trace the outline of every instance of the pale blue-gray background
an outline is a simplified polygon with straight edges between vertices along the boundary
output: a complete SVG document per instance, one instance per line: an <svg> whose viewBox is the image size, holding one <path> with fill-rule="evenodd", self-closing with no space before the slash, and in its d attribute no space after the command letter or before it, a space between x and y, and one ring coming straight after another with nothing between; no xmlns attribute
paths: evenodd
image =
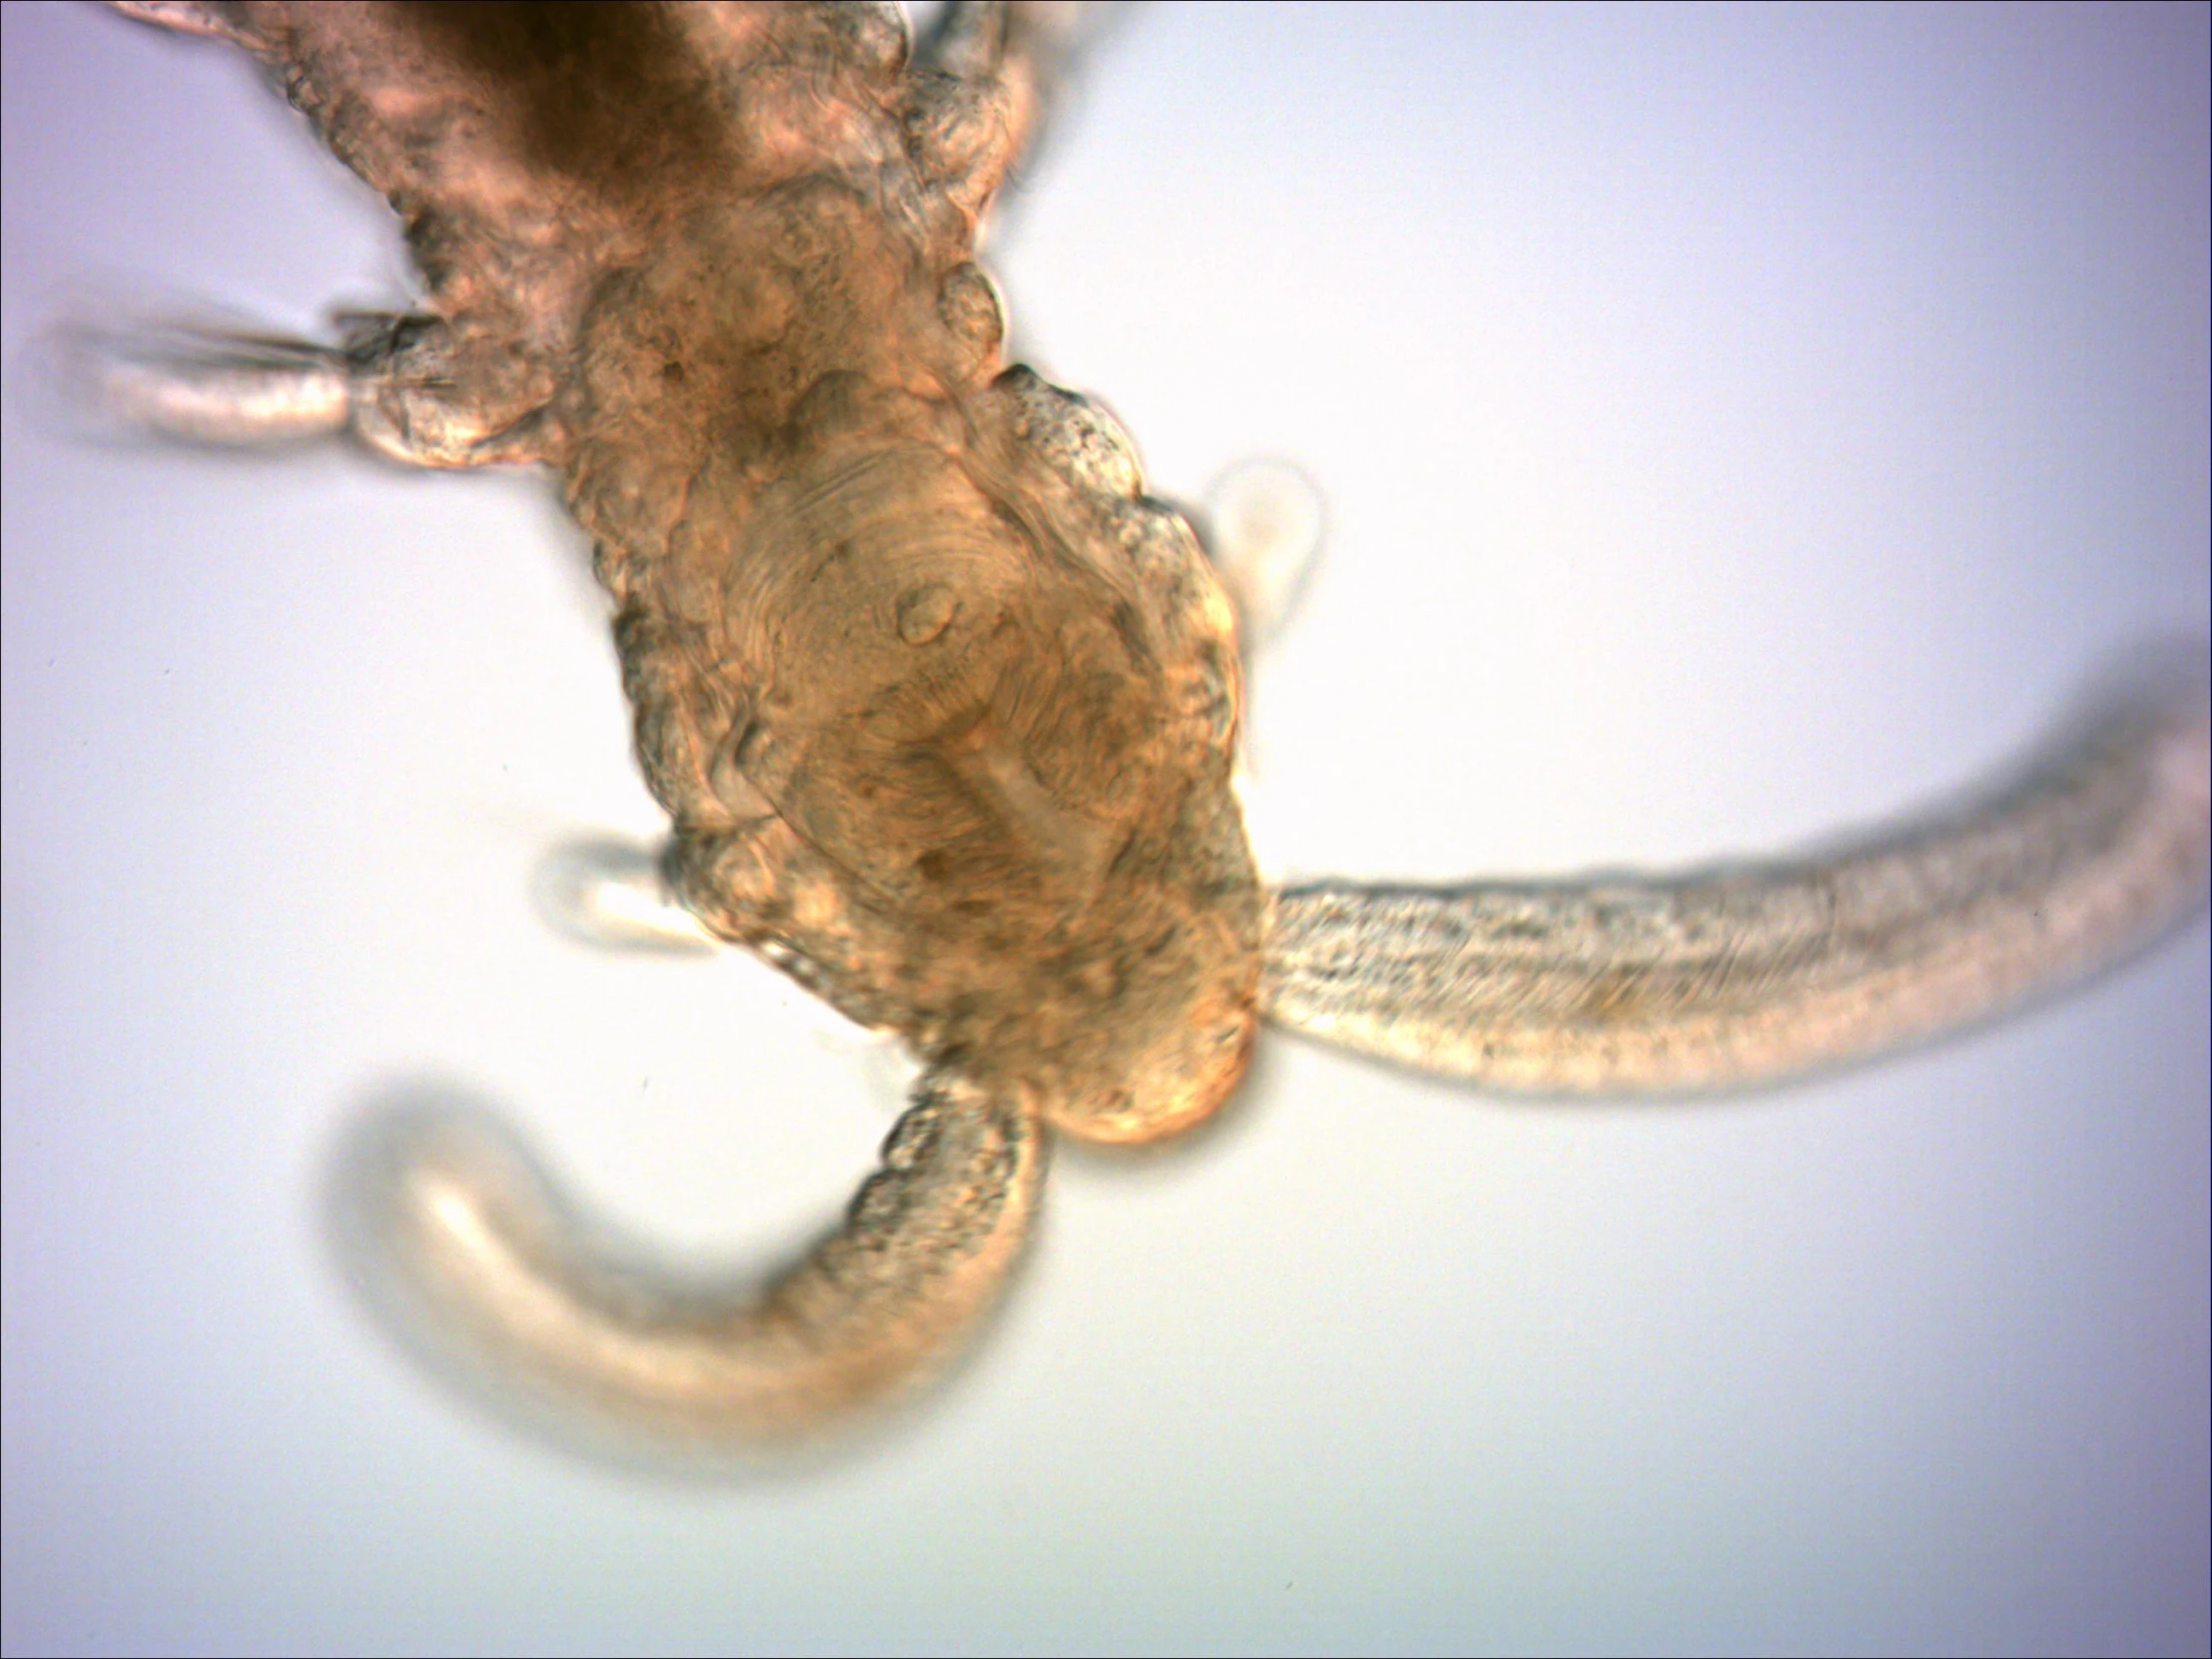
<svg viewBox="0 0 2212 1659"><path fill-rule="evenodd" d="M331 301L391 301L405 278L392 227L231 54L75 8L5 6L5 1641L9 1651L550 1648L2204 1649L2207 1643L2207 933L2203 921L2091 988L1939 1049L1752 1100L1693 1107L1519 1108L1280 1039L1223 1133L1155 1158L1063 1157L1032 1269L975 1362L898 1431L804 1477L701 1488L576 1462L480 1417L408 1369L356 1312L323 1257L313 1199L335 1136L364 1100L428 1082L498 1102L621 1222L691 1247L771 1252L834 1212L896 1109L883 1060L763 967L607 961L545 934L525 898L533 852L574 827L652 830L577 538L529 478L399 475L335 451L254 463L56 443L13 396L26 330L84 279L134 277L305 329ZM1702 858L1820 835L1966 781L2032 736L2116 649L2207 625L2207 10L2059 9L1147 10L1105 49L998 256L1020 338L1056 376L1109 398L1173 492L1254 451L1297 457L1326 488L1335 534L1308 613L1254 679L1252 822L1272 869L1429 876Z"/></svg>

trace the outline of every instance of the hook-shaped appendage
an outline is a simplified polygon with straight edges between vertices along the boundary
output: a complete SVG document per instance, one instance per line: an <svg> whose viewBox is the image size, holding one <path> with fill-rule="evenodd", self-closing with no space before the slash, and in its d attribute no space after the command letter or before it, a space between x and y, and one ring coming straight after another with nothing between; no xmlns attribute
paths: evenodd
<svg viewBox="0 0 2212 1659"><path fill-rule="evenodd" d="M2010 785L1975 805L1818 855L1683 875L1418 888L1325 883L1284 891L1274 901L1261 992L1263 1013L1281 1026L1429 1072L1527 1092L1663 1092L1743 1086L1848 1060L1970 1023L2113 961L2188 914L2206 891L2209 723L2203 684L2194 672L2188 686L2146 691L2112 704Z"/></svg>
<svg viewBox="0 0 2212 1659"><path fill-rule="evenodd" d="M597 1239L510 1141L479 1119L451 1112L389 1121L340 1165L337 1194L346 1267L409 1343L530 1415L616 1446L678 1453L686 1463L783 1449L902 1391L949 1360L996 1299L1028 1231L1044 1175L1045 1136L1028 1101L941 1072L924 1079L838 1229L765 1288L734 1293L635 1265Z"/></svg>

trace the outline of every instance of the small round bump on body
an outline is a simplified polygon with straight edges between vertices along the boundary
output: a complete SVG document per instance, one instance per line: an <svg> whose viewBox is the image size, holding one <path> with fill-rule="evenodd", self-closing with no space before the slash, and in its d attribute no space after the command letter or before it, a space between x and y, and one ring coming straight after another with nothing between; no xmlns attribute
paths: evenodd
<svg viewBox="0 0 2212 1659"><path fill-rule="evenodd" d="M907 591L897 602L896 625L900 637L910 645L919 646L927 644L941 636L949 626L957 610L957 601L950 588L940 583L930 583Z"/></svg>

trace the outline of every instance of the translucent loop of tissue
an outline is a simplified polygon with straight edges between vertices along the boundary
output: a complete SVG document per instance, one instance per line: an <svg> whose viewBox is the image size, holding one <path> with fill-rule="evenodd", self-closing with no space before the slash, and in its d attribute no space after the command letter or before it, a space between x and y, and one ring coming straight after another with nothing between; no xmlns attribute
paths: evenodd
<svg viewBox="0 0 2212 1659"><path fill-rule="evenodd" d="M699 955L712 953L719 945L673 895L656 857L635 844L610 837L570 840L551 849L538 862L530 885L534 907L548 926L575 941L605 949Z"/></svg>
<svg viewBox="0 0 2212 1659"><path fill-rule="evenodd" d="M1299 603L1316 566L1325 534L1326 512L1320 492L1303 471L1289 462L1264 458L1242 462L1226 470L1209 486L1204 499L1207 550L1220 570L1238 614L1240 633L1248 651L1277 635Z"/></svg>

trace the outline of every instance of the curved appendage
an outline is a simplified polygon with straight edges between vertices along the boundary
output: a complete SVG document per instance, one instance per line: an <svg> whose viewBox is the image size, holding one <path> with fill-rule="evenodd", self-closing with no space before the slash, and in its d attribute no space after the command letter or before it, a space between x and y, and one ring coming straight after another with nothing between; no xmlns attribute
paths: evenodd
<svg viewBox="0 0 2212 1659"><path fill-rule="evenodd" d="M1440 889L1324 884L1285 891L1276 900L1262 980L1262 1011L1282 1026L1420 1069L1525 1091L1670 1091L1752 1083L1860 1056L1964 1024L2114 960L2191 910L2206 888L2209 722L2201 688L2183 696L2139 700L2109 714L2010 788L1968 811L1820 856L1681 877L1480 884Z"/></svg>
<svg viewBox="0 0 2212 1659"><path fill-rule="evenodd" d="M484 1382L581 1426L640 1443L672 1442L683 1452L773 1450L902 1389L946 1362L994 1300L1023 1244L1045 1169L1043 1133L1026 1103L941 1074L926 1080L883 1147L881 1168L860 1189L839 1229L759 1293L735 1294L623 1265L591 1240L520 1154L484 1126L454 1115L403 1123L348 1163L339 1180L349 1254L407 1337L441 1357L458 1358Z"/></svg>

